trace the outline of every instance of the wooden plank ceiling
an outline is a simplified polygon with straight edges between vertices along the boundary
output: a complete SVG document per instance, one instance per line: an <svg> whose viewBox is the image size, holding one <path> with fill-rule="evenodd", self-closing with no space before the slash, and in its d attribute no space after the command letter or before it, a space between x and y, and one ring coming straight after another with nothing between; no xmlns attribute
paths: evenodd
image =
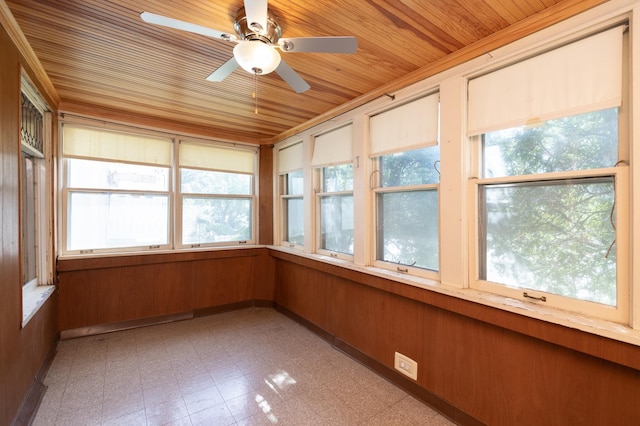
<svg viewBox="0 0 640 426"><path fill-rule="evenodd" d="M61 110L104 117L131 117L134 121L168 128L185 129L240 141L265 142L273 141L312 119L358 100L388 84L477 44L541 15L550 16L557 11L569 15L591 7L600 1L558 0L368 0L270 0L268 9L279 18L284 37L354 35L359 46L357 54L282 53L282 58L310 84L311 90L298 95L275 73L258 77L258 114L254 114L254 76L239 68L222 82L209 82L204 79L232 56L233 43L149 24L140 20L140 13L146 11L233 33L233 20L243 0L110 0L7 0L6 2L58 92ZM512 39L523 36L553 21L539 19L542 23L518 32ZM493 48L502 42L494 41Z"/></svg>

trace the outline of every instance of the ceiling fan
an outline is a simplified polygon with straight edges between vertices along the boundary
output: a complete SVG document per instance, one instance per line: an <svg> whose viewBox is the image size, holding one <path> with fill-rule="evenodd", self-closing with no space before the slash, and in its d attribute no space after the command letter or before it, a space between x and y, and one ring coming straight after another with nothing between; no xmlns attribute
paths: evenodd
<svg viewBox="0 0 640 426"><path fill-rule="evenodd" d="M268 0L244 0L244 7L239 10L233 23L236 35L187 22L147 12L141 13L141 19L146 22L236 43L233 52L233 57L208 76L206 80L219 82L223 80L237 68L240 67L256 76L270 73L274 71L298 93L302 93L310 88L309 84L281 59L278 49L283 52L355 53L357 49L357 40L353 36L281 38L282 30L275 15L271 14L268 8Z"/></svg>

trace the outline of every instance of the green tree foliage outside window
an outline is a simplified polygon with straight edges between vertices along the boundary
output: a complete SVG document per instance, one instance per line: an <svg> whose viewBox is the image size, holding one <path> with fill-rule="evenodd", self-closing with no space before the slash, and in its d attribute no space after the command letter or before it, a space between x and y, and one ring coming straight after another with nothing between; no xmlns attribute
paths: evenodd
<svg viewBox="0 0 640 426"><path fill-rule="evenodd" d="M436 271L439 269L438 228L438 192L434 187L425 187L420 185L431 185L439 183L439 146L427 147L383 156L379 158L380 187L396 190L377 193L377 259L388 262Z"/></svg>
<svg viewBox="0 0 640 426"><path fill-rule="evenodd" d="M542 180L539 176L546 173L600 169L615 166L618 160L618 122L617 109L609 109L549 121L538 127L509 129L483 135L483 163L484 177L532 175L531 181L508 184L488 184L480 186L481 227L480 232L481 278L515 287L532 289L608 305L616 305L616 261L615 232L613 221L615 190L613 176Z"/></svg>
<svg viewBox="0 0 640 426"><path fill-rule="evenodd" d="M182 168L181 173L181 190L183 194L182 214L183 220L183 244L195 244L250 240L252 236L252 175L235 173L188 169Z"/></svg>
<svg viewBox="0 0 640 426"><path fill-rule="evenodd" d="M354 231L353 178L353 164L344 164L322 168L322 195L320 201L320 221L321 235L320 248L346 254L353 254L354 240Z"/></svg>

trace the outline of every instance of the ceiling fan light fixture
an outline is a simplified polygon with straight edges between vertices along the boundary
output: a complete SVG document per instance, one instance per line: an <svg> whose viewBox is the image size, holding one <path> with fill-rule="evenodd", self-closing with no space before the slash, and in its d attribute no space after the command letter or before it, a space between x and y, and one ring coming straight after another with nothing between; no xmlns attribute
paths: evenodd
<svg viewBox="0 0 640 426"><path fill-rule="evenodd" d="M238 64L246 71L253 74L267 74L272 72L279 66L281 59L280 54L272 47L258 40L252 41L242 41L235 46L233 50L234 56Z"/></svg>

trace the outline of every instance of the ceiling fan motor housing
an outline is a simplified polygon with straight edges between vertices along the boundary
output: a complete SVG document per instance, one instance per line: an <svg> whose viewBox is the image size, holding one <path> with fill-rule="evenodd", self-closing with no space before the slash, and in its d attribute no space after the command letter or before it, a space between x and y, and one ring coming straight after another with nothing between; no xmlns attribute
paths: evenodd
<svg viewBox="0 0 640 426"><path fill-rule="evenodd" d="M263 28L259 23L249 23L246 16L245 9L241 8L238 12L234 21L234 28L236 32L242 40L258 40L268 44L276 44L282 35L282 31L276 16L267 11L267 28Z"/></svg>

